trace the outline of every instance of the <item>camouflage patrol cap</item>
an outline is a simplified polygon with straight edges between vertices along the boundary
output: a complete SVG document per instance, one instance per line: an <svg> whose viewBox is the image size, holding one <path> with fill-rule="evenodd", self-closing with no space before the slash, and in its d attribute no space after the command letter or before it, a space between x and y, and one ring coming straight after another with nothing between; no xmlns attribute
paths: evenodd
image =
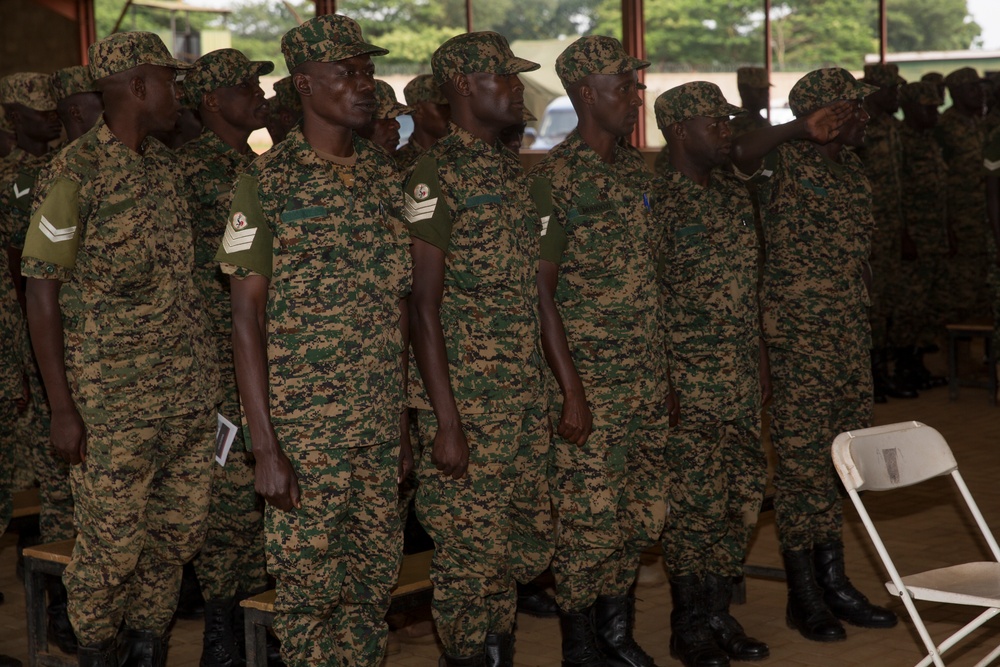
<svg viewBox="0 0 1000 667"><path fill-rule="evenodd" d="M898 66L893 63L869 63L864 66L864 75L863 82L880 87L889 87L902 84L906 82L898 73Z"/></svg>
<svg viewBox="0 0 1000 667"><path fill-rule="evenodd" d="M31 72L22 72L9 75L0 80L0 103L7 104L19 104L37 111L50 111L56 109L56 102L53 95L50 75Z"/></svg>
<svg viewBox="0 0 1000 667"><path fill-rule="evenodd" d="M197 106L201 101L202 96L219 88L236 86L252 78L272 72L275 65L270 61L251 61L239 50L228 48L213 51L202 56L194 63L194 69L185 76L183 83L185 94Z"/></svg>
<svg viewBox="0 0 1000 667"><path fill-rule="evenodd" d="M767 88L773 86L769 82L766 69L762 67L741 67L737 69L737 84L753 88Z"/></svg>
<svg viewBox="0 0 1000 667"><path fill-rule="evenodd" d="M541 66L531 61L514 56L506 39L498 33L489 31L481 31L461 34L449 39L434 52L431 59L432 70L435 81L440 85L448 81L456 74L485 73L505 75L537 70Z"/></svg>
<svg viewBox="0 0 1000 667"><path fill-rule="evenodd" d="M945 85L950 89L956 86L973 83L977 84L982 82L983 80L975 69L971 67L964 67L949 73L944 79Z"/></svg>
<svg viewBox="0 0 1000 667"><path fill-rule="evenodd" d="M286 108L296 112L302 112L302 108L301 99L294 88L291 76L277 80L272 86L275 94L275 103L271 106L276 112L278 108Z"/></svg>
<svg viewBox="0 0 1000 667"><path fill-rule="evenodd" d="M580 37L569 45L556 59L555 68L557 75L565 88L592 74L615 75L649 67L650 63L632 56L627 53L621 43L615 38L597 35Z"/></svg>
<svg viewBox="0 0 1000 667"><path fill-rule="evenodd" d="M826 68L811 71L798 80L791 89L788 101L790 109L796 117L801 117L837 101L846 100L859 100L878 90L875 86L859 81L847 70L840 68Z"/></svg>
<svg viewBox="0 0 1000 667"><path fill-rule="evenodd" d="M386 81L375 79L376 88L375 93L377 107L373 117L376 119L390 119L395 118L400 115L409 114L414 110L411 107L398 103L395 93L392 87Z"/></svg>
<svg viewBox="0 0 1000 667"><path fill-rule="evenodd" d="M88 52L91 76L97 81L142 65L151 65L167 67L177 70L189 70L193 66L172 57L160 37L150 32L119 32L111 35L90 45Z"/></svg>
<svg viewBox="0 0 1000 667"><path fill-rule="evenodd" d="M922 81L930 82L939 85L944 83L944 77L940 72L926 72L921 78L921 82Z"/></svg>
<svg viewBox="0 0 1000 667"><path fill-rule="evenodd" d="M922 81L907 83L900 88L899 99L900 104L910 104L939 106L943 104L944 100L940 94L937 84L929 81Z"/></svg>
<svg viewBox="0 0 1000 667"><path fill-rule="evenodd" d="M745 113L743 108L728 103L718 86L712 82L696 81L686 83L667 90L655 100L654 111L658 127L663 130L674 123L697 117L719 118Z"/></svg>
<svg viewBox="0 0 1000 667"><path fill-rule="evenodd" d="M286 32L281 39L281 49L290 72L305 62L334 62L362 55L379 56L387 54L388 50L375 46L364 41L361 28L358 23L346 16L333 14L317 16Z"/></svg>
<svg viewBox="0 0 1000 667"><path fill-rule="evenodd" d="M443 105L448 104L447 98L442 93L439 86L435 81L433 75L429 74L423 74L416 77L406 84L404 88L404 99L408 105L413 106L420 102L429 102L434 104Z"/></svg>
<svg viewBox="0 0 1000 667"><path fill-rule="evenodd" d="M56 70L51 76L51 85L56 103L73 95L85 93L99 92L87 66L73 66Z"/></svg>

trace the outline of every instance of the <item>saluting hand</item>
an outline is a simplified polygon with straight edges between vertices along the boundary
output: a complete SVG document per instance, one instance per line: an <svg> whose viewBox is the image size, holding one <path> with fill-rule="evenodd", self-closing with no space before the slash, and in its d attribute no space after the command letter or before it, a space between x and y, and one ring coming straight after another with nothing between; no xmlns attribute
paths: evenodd
<svg viewBox="0 0 1000 667"><path fill-rule="evenodd" d="M804 129L807 139L820 144L825 144L834 140L840 133L841 127L852 117L857 107L857 101L843 100L821 108L804 117Z"/></svg>

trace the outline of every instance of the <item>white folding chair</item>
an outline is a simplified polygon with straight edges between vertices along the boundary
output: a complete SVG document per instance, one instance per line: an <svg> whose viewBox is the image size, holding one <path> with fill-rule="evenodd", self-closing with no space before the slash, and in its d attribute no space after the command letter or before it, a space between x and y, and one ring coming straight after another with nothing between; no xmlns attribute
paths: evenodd
<svg viewBox="0 0 1000 667"><path fill-rule="evenodd" d="M885 584L890 593L902 599L927 650L927 654L915 667L926 667L931 664L944 667L943 654L1000 612L1000 549L957 468L957 464L947 443L941 434L933 428L914 421L847 432L837 436L832 447L833 463L857 510L891 579ZM859 495L859 491L885 491L919 483L949 473L976 521L994 557L994 561L965 563L901 577L887 551ZM980 615L939 644L935 644L917 610L913 600L919 600L987 608ZM1000 656L1000 645L975 666L984 667Z"/></svg>

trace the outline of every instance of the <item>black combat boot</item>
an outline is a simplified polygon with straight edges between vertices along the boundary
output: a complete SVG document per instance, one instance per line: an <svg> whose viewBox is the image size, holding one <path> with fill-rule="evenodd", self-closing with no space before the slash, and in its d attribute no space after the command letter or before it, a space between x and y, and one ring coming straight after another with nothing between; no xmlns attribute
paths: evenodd
<svg viewBox="0 0 1000 667"><path fill-rule="evenodd" d="M634 639L635 597L630 594L619 596L598 596L594 606L594 624L598 648L605 658L608 664L614 667L656 667L653 658L646 653Z"/></svg>
<svg viewBox="0 0 1000 667"><path fill-rule="evenodd" d="M118 667L118 650L114 639L110 639L98 644L92 645L79 645L77 655L79 667Z"/></svg>
<svg viewBox="0 0 1000 667"><path fill-rule="evenodd" d="M137 630L126 628L124 632L120 650L121 658L119 664L123 667L164 667L166 663L166 654L168 641L166 635L157 635L148 630Z"/></svg>
<svg viewBox="0 0 1000 667"><path fill-rule="evenodd" d="M78 643L72 626L69 620L67 610L67 592L59 577L47 577L46 586L48 597L47 613L48 619L47 632L49 642L54 644L63 652L67 654L77 654Z"/></svg>
<svg viewBox="0 0 1000 667"><path fill-rule="evenodd" d="M484 663L485 667L513 667L514 643L514 637L513 633L500 633L490 632L486 634L485 645L485 650Z"/></svg>
<svg viewBox="0 0 1000 667"><path fill-rule="evenodd" d="M708 572L705 577L705 587L708 603L708 614L709 626L717 643L729 656L732 660L743 661L756 661L769 657L769 648L766 644L746 635L742 626L730 613L733 589L733 578Z"/></svg>
<svg viewBox="0 0 1000 667"><path fill-rule="evenodd" d="M233 615L234 599L211 599L206 601L204 622L203 647L200 662L200 667L242 667L243 663L236 644L233 629Z"/></svg>
<svg viewBox="0 0 1000 667"><path fill-rule="evenodd" d="M846 640L846 631L823 600L823 592L817 583L813 568L812 549L803 549L794 551L782 551L788 589L788 601L786 609L786 622L789 627L798 630L803 637L812 641L827 642Z"/></svg>
<svg viewBox="0 0 1000 667"><path fill-rule="evenodd" d="M671 655L679 660L687 667L727 667L731 664L727 653L718 647L708 623L707 605L703 581L697 574L670 577L672 605L670 620L671 631L670 644Z"/></svg>
<svg viewBox="0 0 1000 667"><path fill-rule="evenodd" d="M868 628L892 628L898 623L897 616L889 610L872 604L865 596L852 585L845 572L843 544L838 543L814 544L813 557L816 579L823 592L823 599L836 618L856 626Z"/></svg>
<svg viewBox="0 0 1000 667"><path fill-rule="evenodd" d="M562 667L610 667L610 663L603 658L597 647L593 621L593 606L574 612L559 610L560 627L562 634Z"/></svg>
<svg viewBox="0 0 1000 667"><path fill-rule="evenodd" d="M537 617L555 617L558 613L558 608L554 599L545 589L534 582L523 583L517 582L517 611L523 613Z"/></svg>
<svg viewBox="0 0 1000 667"><path fill-rule="evenodd" d="M439 659L439 667L484 667L484 656L482 653L467 657L456 657L443 654Z"/></svg>

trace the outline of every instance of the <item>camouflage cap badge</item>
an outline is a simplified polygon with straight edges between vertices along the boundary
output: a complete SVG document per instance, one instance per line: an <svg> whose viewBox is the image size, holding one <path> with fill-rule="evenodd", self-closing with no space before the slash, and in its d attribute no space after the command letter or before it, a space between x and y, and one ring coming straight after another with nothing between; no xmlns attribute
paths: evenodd
<svg viewBox="0 0 1000 667"><path fill-rule="evenodd" d="M294 88L291 76L277 80L272 86L274 93L274 103L271 105L272 111L276 111L280 108L284 108L301 113L302 109L301 99Z"/></svg>
<svg viewBox="0 0 1000 667"><path fill-rule="evenodd" d="M50 111L56 109L56 101L53 95L50 75L31 72L22 72L9 75L0 80L0 101L4 104L19 104L37 111Z"/></svg>
<svg viewBox="0 0 1000 667"><path fill-rule="evenodd" d="M252 78L267 74L273 71L275 65L270 61L250 61L243 53L236 49L227 48L213 51L202 56L195 62L193 70L187 73L183 81L185 92L197 106L200 102L203 95L219 88L236 86Z"/></svg>
<svg viewBox="0 0 1000 667"><path fill-rule="evenodd" d="M177 70L188 70L193 66L173 58L160 37L151 32L119 32L111 35L90 45L88 52L90 64L91 76L97 81L142 65L151 65L167 67Z"/></svg>
<svg viewBox="0 0 1000 667"><path fill-rule="evenodd" d="M911 82L900 87L899 100L901 104L912 104L928 106L940 106L945 102L939 92L937 84L929 81L922 81L918 82Z"/></svg>
<svg viewBox="0 0 1000 667"><path fill-rule="evenodd" d="M950 73L944 78L944 82L949 89L961 85L973 83L980 84L983 80L975 69L971 67L964 67Z"/></svg>
<svg viewBox="0 0 1000 667"><path fill-rule="evenodd" d="M315 17L286 32L281 39L281 49L290 72L305 62L334 62L362 55L379 56L387 54L388 50L373 45L364 41L361 28L358 23L346 16L334 14L328 14Z"/></svg>
<svg viewBox="0 0 1000 667"><path fill-rule="evenodd" d="M864 77L862 80L866 83L880 87L889 87L905 83L905 80L898 74L898 66L893 63L869 63L864 66Z"/></svg>
<svg viewBox="0 0 1000 667"><path fill-rule="evenodd" d="M423 74L416 77L406 84L404 88L404 98L407 105L414 106L421 102L428 102L439 105L443 105L448 104L447 98L442 93L439 86L435 81L433 75L429 74Z"/></svg>
<svg viewBox="0 0 1000 667"><path fill-rule="evenodd" d="M504 75L515 74L539 69L540 64L514 56L506 39L496 32L483 31L460 34L448 40L437 49L432 56L431 63L434 79L439 85L449 81L455 74L486 73Z"/></svg>
<svg viewBox="0 0 1000 667"><path fill-rule="evenodd" d="M769 82L766 69L762 67L741 67L737 69L737 85L753 88L767 88L773 86Z"/></svg>
<svg viewBox="0 0 1000 667"><path fill-rule="evenodd" d="M57 70L51 76L51 83L54 97L57 103L75 94L99 92L87 66L73 66Z"/></svg>
<svg viewBox="0 0 1000 667"><path fill-rule="evenodd" d="M718 86L712 82L696 81L686 83L667 90L655 100L654 111L658 127L663 130L674 123L697 117L719 118L745 113L743 108L728 103Z"/></svg>
<svg viewBox="0 0 1000 667"><path fill-rule="evenodd" d="M591 74L612 75L621 74L649 67L650 63L629 55L618 40L608 36L592 35L579 38L567 47L556 59L555 68L557 74L565 89Z"/></svg>
<svg viewBox="0 0 1000 667"><path fill-rule="evenodd" d="M790 109L796 117L801 117L835 102L843 100L860 100L878 90L875 86L859 81L847 70L840 68L827 68L810 71L795 83L790 92L788 101Z"/></svg>
<svg viewBox="0 0 1000 667"><path fill-rule="evenodd" d="M388 83L382 80L375 80L376 86L375 94L377 106L374 116L375 119L389 119L396 118L397 116L411 113L414 109L398 102L393 89Z"/></svg>

